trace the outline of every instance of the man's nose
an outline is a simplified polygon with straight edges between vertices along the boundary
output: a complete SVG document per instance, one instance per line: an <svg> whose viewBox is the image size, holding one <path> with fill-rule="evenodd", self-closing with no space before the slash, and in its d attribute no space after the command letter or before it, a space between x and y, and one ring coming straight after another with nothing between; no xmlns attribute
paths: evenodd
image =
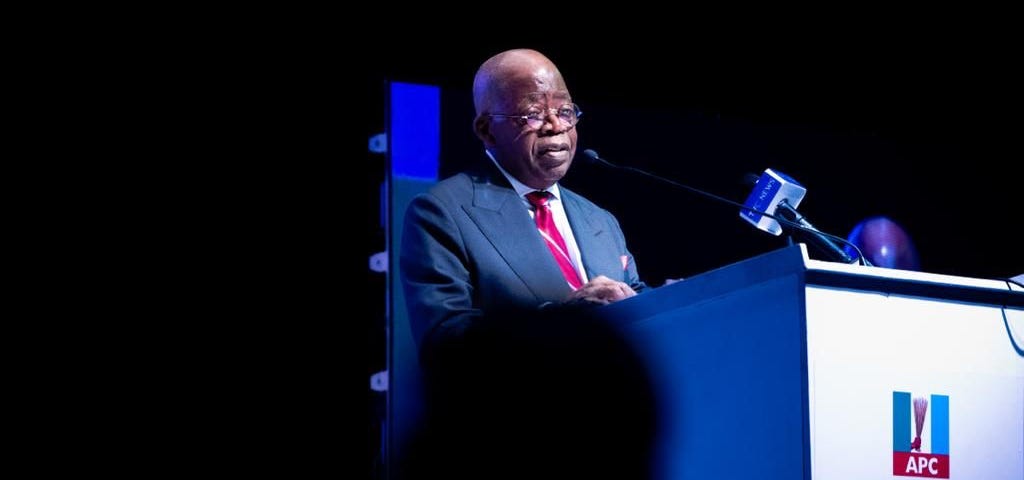
<svg viewBox="0 0 1024 480"><path fill-rule="evenodd" d="M557 110L553 109L549 109L546 113L544 123L540 130L546 134L559 134L569 130L574 127L562 121L560 117L557 114Z"/></svg>

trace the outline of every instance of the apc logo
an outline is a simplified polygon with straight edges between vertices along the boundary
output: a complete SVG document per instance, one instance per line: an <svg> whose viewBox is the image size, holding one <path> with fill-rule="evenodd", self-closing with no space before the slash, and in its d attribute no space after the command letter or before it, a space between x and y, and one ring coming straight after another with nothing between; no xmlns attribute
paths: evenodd
<svg viewBox="0 0 1024 480"><path fill-rule="evenodd" d="M893 475L902 476L940 478L949 478L949 397L945 395L930 395L930 399L922 396L911 399L911 393L893 391ZM930 453L923 452L928 449Z"/></svg>

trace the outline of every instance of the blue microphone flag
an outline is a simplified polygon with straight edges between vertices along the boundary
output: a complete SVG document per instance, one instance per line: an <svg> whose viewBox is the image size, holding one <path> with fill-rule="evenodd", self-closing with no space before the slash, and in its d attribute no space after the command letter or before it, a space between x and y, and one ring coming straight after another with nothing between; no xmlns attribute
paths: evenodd
<svg viewBox="0 0 1024 480"><path fill-rule="evenodd" d="M770 168L765 170L756 183L753 190L745 201L744 207L774 215L777 207L782 200L786 200L789 205L796 208L806 193L806 188L799 184L796 180L781 172L774 171ZM777 236L782 234L782 228L777 221L754 211L743 208L740 212L740 217L752 224L757 228Z"/></svg>

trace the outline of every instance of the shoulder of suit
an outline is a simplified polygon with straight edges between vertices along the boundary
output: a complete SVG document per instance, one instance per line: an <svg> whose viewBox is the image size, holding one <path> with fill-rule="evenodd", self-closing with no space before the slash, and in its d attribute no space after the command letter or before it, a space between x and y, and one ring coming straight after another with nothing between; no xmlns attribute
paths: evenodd
<svg viewBox="0 0 1024 480"><path fill-rule="evenodd" d="M450 177L443 179L429 188L428 193L442 200L459 202L467 200L477 188L493 188L507 190L514 194L514 190L503 181L500 183L495 183L493 178L484 174L477 174L473 172L460 172Z"/></svg>
<svg viewBox="0 0 1024 480"><path fill-rule="evenodd" d="M458 190L466 188L473 183L473 181L470 175L464 172L461 172L441 180L430 188L431 191Z"/></svg>
<svg viewBox="0 0 1024 480"><path fill-rule="evenodd" d="M416 196L430 196L443 201L450 201L457 198L465 196L466 192L471 191L471 186L472 182L469 176L464 173L459 173L435 183L424 192Z"/></svg>
<svg viewBox="0 0 1024 480"><path fill-rule="evenodd" d="M606 213L607 211L589 200L583 196L569 189L562 185L559 185L559 190L564 201L570 201L578 203L583 209L598 210Z"/></svg>

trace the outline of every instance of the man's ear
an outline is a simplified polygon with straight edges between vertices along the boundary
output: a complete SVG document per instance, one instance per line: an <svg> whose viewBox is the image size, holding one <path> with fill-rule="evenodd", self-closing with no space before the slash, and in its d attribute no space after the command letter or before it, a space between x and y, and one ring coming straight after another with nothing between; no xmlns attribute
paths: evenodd
<svg viewBox="0 0 1024 480"><path fill-rule="evenodd" d="M493 134L491 133L490 128L491 123L489 117L485 115L480 115L475 118L473 126L474 131L477 137L483 142L485 146L490 147L495 145L496 141Z"/></svg>

